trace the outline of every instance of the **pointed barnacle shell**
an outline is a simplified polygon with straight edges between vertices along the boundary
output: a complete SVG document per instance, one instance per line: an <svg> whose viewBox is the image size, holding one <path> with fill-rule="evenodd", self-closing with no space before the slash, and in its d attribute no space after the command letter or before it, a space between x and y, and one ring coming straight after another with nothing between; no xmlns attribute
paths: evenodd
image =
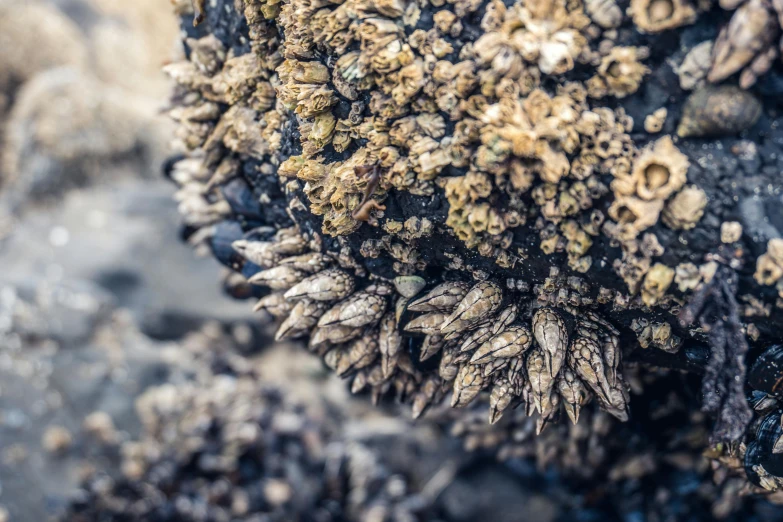
<svg viewBox="0 0 783 522"><path fill-rule="evenodd" d="M552 420L556 419L559 411L560 400L560 396L553 388L547 397L542 402L542 409L540 417L536 420L536 435L540 435Z"/></svg>
<svg viewBox="0 0 783 522"><path fill-rule="evenodd" d="M426 281L422 277L416 276L399 276L394 279L394 285L397 291L404 297L411 298L418 294L426 285Z"/></svg>
<svg viewBox="0 0 783 522"><path fill-rule="evenodd" d="M494 359L501 358L509 358L522 355L530 346L532 342L532 337L530 331L526 328L522 326L511 326L502 332L481 345L470 360L470 364L482 364L487 363Z"/></svg>
<svg viewBox="0 0 783 522"><path fill-rule="evenodd" d="M622 357L622 351L619 345L619 338L615 335L604 335L601 341L603 352L603 357L606 364L606 375L610 385L616 385L618 370Z"/></svg>
<svg viewBox="0 0 783 522"><path fill-rule="evenodd" d="M402 348L403 339L397 327L397 321L393 313L388 313L380 320L379 346L379 350L381 354L381 365L383 376L388 378L395 369L397 356Z"/></svg>
<svg viewBox="0 0 783 522"><path fill-rule="evenodd" d="M442 334L469 329L479 323L498 309L501 303L503 295L501 288L493 282L484 281L473 286L449 317L444 322L441 328Z"/></svg>
<svg viewBox="0 0 783 522"><path fill-rule="evenodd" d="M669 201L664 209L662 216L663 223L670 228L677 230L689 230L695 227L697 222L701 219L708 201L706 193L700 188L694 185L685 188Z"/></svg>
<svg viewBox="0 0 783 522"><path fill-rule="evenodd" d="M411 302L408 306L408 310L416 312L451 312L469 291L470 287L467 283L461 282L446 282L439 285L422 297Z"/></svg>
<svg viewBox="0 0 783 522"><path fill-rule="evenodd" d="M283 290L288 289L300 282L305 277L305 273L287 266L279 266L261 271L248 278L248 282L255 285L266 286L278 290Z"/></svg>
<svg viewBox="0 0 783 522"><path fill-rule="evenodd" d="M626 384L622 377L619 377L615 385L610 388L607 398L600 397L602 405L606 411L622 422L626 422L629 417L629 397Z"/></svg>
<svg viewBox="0 0 783 522"><path fill-rule="evenodd" d="M772 46L773 42L780 32L780 26L774 11L768 8L769 4L768 0L750 0L745 3L735 12L727 26L722 29L715 42L712 55L712 66L707 76L708 82L715 83L722 81L740 70L747 65L762 51Z"/></svg>
<svg viewBox="0 0 783 522"><path fill-rule="evenodd" d="M289 314L293 307L292 303L285 299L283 292L277 292L261 298L254 307L253 311L257 311L264 310L274 317L279 318L285 317Z"/></svg>
<svg viewBox="0 0 783 522"><path fill-rule="evenodd" d="M449 382L456 378L459 368L458 364L455 361L457 354L456 350L445 347L439 365L438 374L444 381Z"/></svg>
<svg viewBox="0 0 783 522"><path fill-rule="evenodd" d="M306 278L288 290L285 294L286 299L307 298L322 301L326 301L342 299L350 295L353 291L355 287L355 282L354 278L342 270L336 269L328 269Z"/></svg>
<svg viewBox="0 0 783 522"><path fill-rule="evenodd" d="M481 368L470 364L464 364L458 371L454 384L454 389L451 404L452 407L462 407L466 406L478 395L485 385L485 381L482 375Z"/></svg>
<svg viewBox="0 0 783 522"><path fill-rule="evenodd" d="M511 403L514 397L511 386L506 380L499 380L494 385L490 393L489 404L489 424L495 424L502 417L504 410L506 410Z"/></svg>
<svg viewBox="0 0 783 522"><path fill-rule="evenodd" d="M308 243L307 239L303 237L295 227L286 229L282 229L276 234L275 239L271 246L272 251L285 256L290 256L304 253L308 247Z"/></svg>
<svg viewBox="0 0 783 522"><path fill-rule="evenodd" d="M335 345L341 344L357 337L362 334L362 329L342 326L331 326L333 327L316 328L311 335L308 347L314 350L327 343Z"/></svg>
<svg viewBox="0 0 783 522"><path fill-rule="evenodd" d="M690 95L684 106L681 120L677 129L677 135L684 138L689 137L717 137L737 134L754 126L761 115L762 106L758 99L752 94L735 86L728 85L717 87L707 86L699 89Z"/></svg>
<svg viewBox="0 0 783 522"><path fill-rule="evenodd" d="M570 369L566 368L558 375L557 388L559 393L563 399L563 403L565 410L573 424L577 423L579 418L579 414L588 397L588 392L583 383Z"/></svg>
<svg viewBox="0 0 783 522"><path fill-rule="evenodd" d="M434 376L426 379L419 387L419 392L416 393L413 400L412 409L412 417L417 420L426 409L434 400L441 388L442 380Z"/></svg>
<svg viewBox="0 0 783 522"><path fill-rule="evenodd" d="M324 362L327 367L333 370L337 370L342 360L345 355L343 350L334 348L328 351L323 357Z"/></svg>
<svg viewBox="0 0 783 522"><path fill-rule="evenodd" d="M376 358L378 354L378 342L376 332L371 332L352 342L337 368L336 373L342 377L353 371L368 367Z"/></svg>
<svg viewBox="0 0 783 522"><path fill-rule="evenodd" d="M541 349L537 348L529 352L526 362L527 377L531 387L532 401L537 411L541 412L544 405L555 382L547 369L544 354Z"/></svg>
<svg viewBox="0 0 783 522"><path fill-rule="evenodd" d="M288 316L279 327L275 335L275 340L279 341L305 335L316 325L320 316L324 313L328 306L326 303L308 300L300 300L293 308Z"/></svg>
<svg viewBox="0 0 783 522"><path fill-rule="evenodd" d="M492 322L491 327L492 335L496 335L502 331L508 326L512 324L518 315L519 309L518 304L511 304L498 313L497 318Z"/></svg>
<svg viewBox="0 0 783 522"><path fill-rule="evenodd" d="M525 378L526 374L525 361L525 357L517 357L510 360L505 370L506 378L511 385L515 395L521 395L526 382Z"/></svg>
<svg viewBox="0 0 783 522"><path fill-rule="evenodd" d="M483 369L482 374L485 378L489 378L493 375L503 370L508 366L511 359L507 358L497 358L491 360L483 365Z"/></svg>
<svg viewBox="0 0 783 522"><path fill-rule="evenodd" d="M470 332L460 345L458 352L463 353L471 351L480 346L493 336L493 326L489 324L481 326Z"/></svg>
<svg viewBox="0 0 783 522"><path fill-rule="evenodd" d="M321 316L318 322L318 327L325 327L338 325L358 328L376 323L386 311L387 306L387 302L385 298L376 294L365 291L361 291L355 293L329 310Z"/></svg>
<svg viewBox="0 0 783 522"><path fill-rule="evenodd" d="M546 367L550 377L554 378L561 368L566 356L568 344L568 332L565 323L560 315L555 309L548 307L544 307L537 310L533 316L532 324L533 334L545 357Z"/></svg>
<svg viewBox="0 0 783 522"><path fill-rule="evenodd" d="M426 335L423 341L420 354L419 360L423 362L439 352L447 342L442 336L435 334Z"/></svg>
<svg viewBox="0 0 783 522"><path fill-rule="evenodd" d="M687 0L631 0L628 12L641 33L656 33L693 23L697 17L696 11Z"/></svg>
<svg viewBox="0 0 783 522"><path fill-rule="evenodd" d="M568 362L569 366L575 373L579 377L595 392L597 396L603 400L608 400L610 393L610 386L606 376L605 365L602 356L600 348L594 340L583 337L578 337L570 344L568 356Z"/></svg>
<svg viewBox="0 0 783 522"><path fill-rule="evenodd" d="M689 164L687 157L675 146L670 136L664 136L645 148L634 163L632 174L636 189L636 195L643 200L665 199L682 187L685 183Z"/></svg>
<svg viewBox="0 0 783 522"><path fill-rule="evenodd" d="M278 263L282 256L273 249L273 243L269 242L255 241L250 241L243 239L232 242L232 248L245 259L262 267L269 268L273 267Z"/></svg>
<svg viewBox="0 0 783 522"><path fill-rule="evenodd" d="M282 266L289 266L297 270L311 274L319 272L327 268L331 263L331 258L325 255L316 252L312 252L282 259L278 264Z"/></svg>
<svg viewBox="0 0 783 522"><path fill-rule="evenodd" d="M404 328L405 331L411 333L418 333L428 335L441 334L440 326L441 326L448 316L446 314L434 312L422 315L413 319L406 324Z"/></svg>

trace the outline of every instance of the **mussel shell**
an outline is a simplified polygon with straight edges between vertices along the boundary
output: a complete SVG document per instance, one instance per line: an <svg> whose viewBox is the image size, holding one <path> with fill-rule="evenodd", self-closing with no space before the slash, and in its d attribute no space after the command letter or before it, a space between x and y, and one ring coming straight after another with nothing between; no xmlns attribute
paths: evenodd
<svg viewBox="0 0 783 522"><path fill-rule="evenodd" d="M760 355L751 367L748 373L748 383L753 389L762 391L772 395L779 396L783 393L783 345L773 345Z"/></svg>
<svg viewBox="0 0 783 522"><path fill-rule="evenodd" d="M771 452L778 439L783 435L783 428L781 425L781 415L780 411L776 411L763 418L756 431L756 442L762 451L760 463L771 474L777 476L783 476L783 454L776 454Z"/></svg>
<svg viewBox="0 0 783 522"><path fill-rule="evenodd" d="M262 207L260 202L246 182L240 178L235 178L221 188L222 194L235 213L253 219L257 219L262 217Z"/></svg>

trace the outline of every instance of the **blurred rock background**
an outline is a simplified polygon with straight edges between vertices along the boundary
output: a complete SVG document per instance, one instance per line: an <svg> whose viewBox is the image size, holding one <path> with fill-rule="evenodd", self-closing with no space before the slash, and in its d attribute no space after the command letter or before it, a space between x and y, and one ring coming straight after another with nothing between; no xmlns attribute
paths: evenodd
<svg viewBox="0 0 783 522"><path fill-rule="evenodd" d="M179 239L179 220L172 198L173 188L161 175L172 125L161 113L170 87L159 68L179 53L178 26L167 0L0 0L0 522L68 520L68 505L91 472L120 473L124 443L145 438L136 399L163 386L192 382L193 376L214 371L192 355L193 338L202 346L213 336L231 344L242 365L257 367L265 382L284 388L316 418L335 412L352 420L340 425L337 441L360 441L383 452L403 470L426 479L438 476L439 510L450 520L516 520L522 515L552 521L556 503L541 492L540 476L511 480L508 469L458 452L455 440L445 444L425 422L413 429L406 416L385 416L363 400L351 401L343 383L328 377L317 360L285 345L271 346L262 325L250 315L252 306L223 296L215 275L220 269L212 258L198 259ZM393 441L419 440L427 455L408 454L405 443L389 444ZM484 483L481 495L468 494ZM468 470L453 477L456 468Z"/></svg>
<svg viewBox="0 0 783 522"><path fill-rule="evenodd" d="M84 461L78 457L82 420L95 410L109 413L120 431L132 436L140 426L133 410L134 398L148 386L163 382L170 373L164 350L211 318L230 329L248 321L250 307L222 296L215 275L219 268L212 259L198 259L178 241L178 217L171 199L172 188L160 175L171 127L161 110L170 88L160 69L168 57L177 56L178 26L167 0L0 0L0 347L0 521L44 521L62 511L68 495L76 491Z"/></svg>

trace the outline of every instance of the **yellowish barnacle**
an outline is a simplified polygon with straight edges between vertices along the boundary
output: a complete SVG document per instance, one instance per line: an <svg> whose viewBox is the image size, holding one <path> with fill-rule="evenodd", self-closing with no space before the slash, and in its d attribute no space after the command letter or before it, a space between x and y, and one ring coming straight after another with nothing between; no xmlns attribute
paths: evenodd
<svg viewBox="0 0 783 522"><path fill-rule="evenodd" d="M707 75L712 63L712 56L713 42L708 40L693 47L684 58L682 63L676 70L679 77L679 83L681 88L685 90L692 90L702 86L705 82Z"/></svg>
<svg viewBox="0 0 783 522"><path fill-rule="evenodd" d="M666 108L662 107L645 117L644 124L645 131L652 134L657 133L661 131L666 120L668 112Z"/></svg>
<svg viewBox="0 0 783 522"><path fill-rule="evenodd" d="M623 17L623 13L615 0L585 0L584 4L587 12L592 20L598 25L604 29L611 29L616 28L622 23Z"/></svg>
<svg viewBox="0 0 783 522"><path fill-rule="evenodd" d="M768 241L767 248L767 252L758 257L754 277L759 284L766 285L772 285L783 278L783 239L778 238L774 238Z"/></svg>
<svg viewBox="0 0 783 522"><path fill-rule="evenodd" d="M642 231L657 223L664 204L663 200L657 200L647 201L631 196L620 196L614 200L608 210L608 214L618 225L616 235L618 239L623 240L633 239Z"/></svg>
<svg viewBox="0 0 783 522"><path fill-rule="evenodd" d="M727 244L735 243L741 239L743 231L743 227L740 223L735 221L729 222L723 222L721 225L721 242Z"/></svg>
<svg viewBox="0 0 783 522"><path fill-rule="evenodd" d="M652 306L658 303L660 299L664 296L674 279L675 271L671 268L661 263L656 263L651 268L646 275L641 288L641 294L642 300L647 306Z"/></svg>
<svg viewBox="0 0 783 522"><path fill-rule="evenodd" d="M595 75L587 81L588 94L592 97L598 98L610 95L619 98L623 98L637 91L645 74L649 73L649 69L639 61L649 54L647 48L625 47L618 46L612 48L607 56L603 57Z"/></svg>
<svg viewBox="0 0 783 522"><path fill-rule="evenodd" d="M636 196L645 201L667 198L682 187L686 181L689 162L686 156L677 149L670 136L664 136L645 148L634 163L631 177ZM618 186L613 183L613 189Z"/></svg>
<svg viewBox="0 0 783 522"><path fill-rule="evenodd" d="M668 202L663 212L662 217L664 224L673 229L678 230L687 230L692 229L701 218L708 201L707 195L702 189L694 185L692 185L683 189Z"/></svg>
<svg viewBox="0 0 783 522"><path fill-rule="evenodd" d="M687 0L631 0L628 12L640 32L647 33L656 33L693 23L697 17L697 12Z"/></svg>

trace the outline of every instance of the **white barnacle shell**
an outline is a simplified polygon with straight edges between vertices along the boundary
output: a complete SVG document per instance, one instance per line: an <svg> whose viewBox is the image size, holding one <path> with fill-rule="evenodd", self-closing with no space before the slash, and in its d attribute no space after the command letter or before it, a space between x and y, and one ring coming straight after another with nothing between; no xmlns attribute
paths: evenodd
<svg viewBox="0 0 783 522"><path fill-rule="evenodd" d="M325 311L328 305L326 303L309 300L300 300L293 308L287 318L282 322L275 335L275 340L280 341L280 340L293 338L305 335L315 326L321 316Z"/></svg>
<svg viewBox="0 0 783 522"><path fill-rule="evenodd" d="M270 268L276 266L282 256L273 250L273 243L262 241L251 241L244 239L233 241L232 248L245 259L264 268Z"/></svg>
<svg viewBox="0 0 783 522"><path fill-rule="evenodd" d="M255 285L267 286L273 289L282 290L288 289L300 282L305 277L305 273L288 266L278 266L276 267L260 271L249 278L248 282Z"/></svg>
<svg viewBox="0 0 783 522"><path fill-rule="evenodd" d="M496 318L492 323L492 334L496 335L505 329L505 328L513 323L517 316L519 311L519 308L517 304L511 304L498 313Z"/></svg>
<svg viewBox="0 0 783 522"><path fill-rule="evenodd" d="M617 382L612 386L606 399L601 398L601 403L606 411L621 421L624 422L628 420L629 408L629 396L626 384L622 376L618 376Z"/></svg>
<svg viewBox="0 0 783 522"><path fill-rule="evenodd" d="M442 313L435 312L422 315L413 319L406 324L404 328L405 331L411 333L420 333L428 335L441 333L440 328L441 326L448 316Z"/></svg>
<svg viewBox="0 0 783 522"><path fill-rule="evenodd" d="M292 309L292 303L285 299L283 292L277 292L268 295L260 299L259 300L254 307L253 311L256 312L261 310L265 311L277 319L288 316L288 315Z"/></svg>
<svg viewBox="0 0 783 522"><path fill-rule="evenodd" d="M468 334L461 344L459 350L460 353L471 351L481 345L493 336L493 329L491 325L485 325L477 328Z"/></svg>
<svg viewBox="0 0 783 522"><path fill-rule="evenodd" d="M425 335L421 348L419 360L424 361L430 358L439 352L444 347L447 342L441 335L435 334Z"/></svg>
<svg viewBox="0 0 783 522"><path fill-rule="evenodd" d="M564 361L567 352L568 342L568 335L565 323L557 311L552 308L544 307L537 310L533 316L532 324L533 330L533 334L545 357L547 369L551 377L556 376Z"/></svg>
<svg viewBox="0 0 783 522"><path fill-rule="evenodd" d="M522 326L511 326L502 332L481 345L470 360L471 364L483 364L497 358L509 358L521 355L530 348L532 341L532 337L530 331L526 328Z"/></svg>
<svg viewBox="0 0 783 522"><path fill-rule="evenodd" d="M377 322L385 312L387 307L387 302L385 298L376 294L363 291L355 293L343 301L334 306L321 316L318 322L318 327L339 325L353 327L361 327L373 324Z"/></svg>
<svg viewBox="0 0 783 522"><path fill-rule="evenodd" d="M396 360L398 354L402 348L402 337L397 327L397 321L393 313L388 313L380 320L379 349L381 356L381 366L384 377L390 377L396 366Z"/></svg>
<svg viewBox="0 0 783 522"><path fill-rule="evenodd" d="M458 371L454 384L454 389L451 404L452 407L463 407L467 405L479 394L485 383L480 367L469 364L465 364Z"/></svg>
<svg viewBox="0 0 783 522"><path fill-rule="evenodd" d="M445 334L469 329L481 322L499 308L503 297L501 288L496 283L484 281L474 285L459 303L454 311L446 320L441 327L441 332Z"/></svg>
<svg viewBox="0 0 783 522"><path fill-rule="evenodd" d="M570 369L566 368L559 374L557 382L557 388L560 395L563 399L563 404L566 412L573 424L578 422L580 412L582 407L588 399L588 392L583 383Z"/></svg>
<svg viewBox="0 0 783 522"><path fill-rule="evenodd" d="M349 372L367 367L375 360L378 354L378 342L376 332L371 332L353 341L347 350L345 356L341 359L341 363L335 372L340 376L346 376Z"/></svg>
<svg viewBox="0 0 783 522"><path fill-rule="evenodd" d="M317 273L327 268L331 263L331 258L323 254L315 252L311 252L282 259L279 263L280 266L290 266L295 269L311 274Z"/></svg>
<svg viewBox="0 0 783 522"><path fill-rule="evenodd" d="M288 290L285 294L286 299L306 298L321 301L328 301L342 299L350 295L353 291L355 287L355 282L354 278L345 272L339 269L328 269L306 278Z"/></svg>
<svg viewBox="0 0 783 522"><path fill-rule="evenodd" d="M454 308L465 296L468 292L470 288L468 284L463 282L447 282L439 285L429 292L424 296L409 303L408 310L416 312L451 312Z"/></svg>
<svg viewBox="0 0 783 522"><path fill-rule="evenodd" d="M512 390L512 386L505 380L500 380L494 384L490 393L489 404L489 423L494 424L501 418L504 411L511 403L514 397Z"/></svg>
<svg viewBox="0 0 783 522"><path fill-rule="evenodd" d="M606 375L605 366L599 345L594 340L584 337L578 337L572 342L568 352L568 363L571 368L593 391L603 402L610 402L609 397L611 392L609 383Z"/></svg>
<svg viewBox="0 0 783 522"><path fill-rule="evenodd" d="M532 397L534 406L541 414L554 384L554 380L546 368L545 356L541 349L536 349L529 352L526 363L527 376L531 387Z"/></svg>

